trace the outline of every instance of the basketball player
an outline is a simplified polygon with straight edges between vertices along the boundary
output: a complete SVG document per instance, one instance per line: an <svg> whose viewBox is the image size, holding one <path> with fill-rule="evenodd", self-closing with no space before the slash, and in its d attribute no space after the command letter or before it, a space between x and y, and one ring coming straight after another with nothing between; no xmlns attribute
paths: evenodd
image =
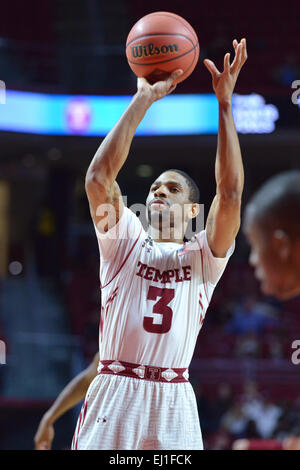
<svg viewBox="0 0 300 470"><path fill-rule="evenodd" d="M43 416L40 422L36 433L34 437L35 449L38 450L50 450L52 446L52 442L55 434L53 425L61 416L84 399L89 386L91 382L97 374L97 369L99 361L99 353L96 353L92 361L86 369L85 369L68 383L58 396L52 405Z"/></svg>
<svg viewBox="0 0 300 470"><path fill-rule="evenodd" d="M268 180L253 196L246 207L245 214L244 230L251 247L249 262L255 269L255 275L261 284L262 292L267 295L271 295L281 300L288 300L300 294L300 223L298 215L300 211L300 170L291 170L277 175Z"/></svg>
<svg viewBox="0 0 300 470"><path fill-rule="evenodd" d="M146 204L149 227L147 233L136 215L124 206L116 179L127 158L135 131L152 103L175 90L174 81L182 71L175 71L167 80L151 85L143 78L138 78L138 90L125 112L104 140L93 158L86 175L86 189L99 246L102 308L100 324L100 358L98 374L89 387L77 424L72 443L72 449L168 449L203 449L195 395L188 378L188 368L194 351L195 343L214 289L234 249L235 238L240 226L240 210L244 179L243 167L239 143L232 116L231 99L238 75L247 57L245 39L238 43L234 41L235 56L231 65L229 53L224 56L224 72L220 73L212 61L205 59L205 64L212 77L213 88L219 103L219 129L215 172L216 180L216 194L209 212L205 229L194 236L190 242L182 244L188 221L196 216L199 210L197 187L191 178L178 170L164 171L151 185Z"/></svg>

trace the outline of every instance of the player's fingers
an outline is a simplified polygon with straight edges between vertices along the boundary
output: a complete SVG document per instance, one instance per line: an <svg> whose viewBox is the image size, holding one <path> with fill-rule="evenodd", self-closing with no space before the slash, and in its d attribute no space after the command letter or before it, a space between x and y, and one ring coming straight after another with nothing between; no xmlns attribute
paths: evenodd
<svg viewBox="0 0 300 470"><path fill-rule="evenodd" d="M235 57L233 62L231 66L231 70L232 72L236 72L240 65L241 59L242 45L240 42L235 50Z"/></svg>
<svg viewBox="0 0 300 470"><path fill-rule="evenodd" d="M167 93L167 94L171 94L176 88L177 84L173 84L175 85L172 85L168 92Z"/></svg>
<svg viewBox="0 0 300 470"><path fill-rule="evenodd" d="M235 38L233 41L233 46L235 50L238 45L238 42Z"/></svg>
<svg viewBox="0 0 300 470"><path fill-rule="evenodd" d="M170 77L173 80L175 80L179 78L179 75L180 77L183 73L183 70L182 69L178 69L173 72L172 73Z"/></svg>
<svg viewBox="0 0 300 470"><path fill-rule="evenodd" d="M226 55L224 57L224 71L225 73L229 73L230 71L230 53L226 53Z"/></svg>
<svg viewBox="0 0 300 470"><path fill-rule="evenodd" d="M246 39L244 37L239 44L237 48L237 60L235 64L231 64L236 66L232 67L231 66L231 70L236 73L238 74L246 61L248 56L247 55Z"/></svg>
<svg viewBox="0 0 300 470"><path fill-rule="evenodd" d="M220 73L215 65L211 60L207 59L205 59L204 62L204 64L211 74L214 77L218 75Z"/></svg>
<svg viewBox="0 0 300 470"><path fill-rule="evenodd" d="M244 37L241 42L242 44L242 62L244 63L247 59L248 58L247 49L246 39Z"/></svg>
<svg viewBox="0 0 300 470"><path fill-rule="evenodd" d="M148 82L145 78L141 77L138 77L137 82L137 88L140 90L146 88L144 87L149 87L149 83Z"/></svg>
<svg viewBox="0 0 300 470"><path fill-rule="evenodd" d="M175 81L183 74L183 70L182 69L178 69L171 73L170 77L166 80L167 89L173 87Z"/></svg>

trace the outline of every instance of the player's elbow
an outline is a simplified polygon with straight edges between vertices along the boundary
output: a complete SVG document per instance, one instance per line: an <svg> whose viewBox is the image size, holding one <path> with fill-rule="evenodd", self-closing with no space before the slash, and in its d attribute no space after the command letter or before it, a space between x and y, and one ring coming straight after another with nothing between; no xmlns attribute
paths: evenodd
<svg viewBox="0 0 300 470"><path fill-rule="evenodd" d="M217 194L226 202L235 204L241 201L243 192L244 180L240 175L235 175L229 179L225 177L221 178L217 185Z"/></svg>
<svg viewBox="0 0 300 470"><path fill-rule="evenodd" d="M234 237L236 236L240 228L241 222L241 208L242 198L240 194L230 193L232 194L220 195L218 198L218 215L222 218L223 222L226 226L231 227L232 235Z"/></svg>
<svg viewBox="0 0 300 470"><path fill-rule="evenodd" d="M238 190L224 190L218 192L218 198L219 206L223 208L223 209L232 210L239 210L241 206L242 200L242 191Z"/></svg>
<svg viewBox="0 0 300 470"><path fill-rule="evenodd" d="M102 175L97 174L93 169L89 169L86 175L85 180L85 189L87 194L88 194L96 189L99 191L100 190L105 191L106 186L105 181L106 180L100 176Z"/></svg>

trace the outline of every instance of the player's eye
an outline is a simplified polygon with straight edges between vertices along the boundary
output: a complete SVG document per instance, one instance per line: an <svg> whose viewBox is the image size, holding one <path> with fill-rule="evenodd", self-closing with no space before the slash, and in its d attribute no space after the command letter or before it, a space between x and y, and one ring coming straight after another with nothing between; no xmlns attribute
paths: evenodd
<svg viewBox="0 0 300 470"><path fill-rule="evenodd" d="M175 187L173 187L169 190L172 192L179 192L179 189Z"/></svg>

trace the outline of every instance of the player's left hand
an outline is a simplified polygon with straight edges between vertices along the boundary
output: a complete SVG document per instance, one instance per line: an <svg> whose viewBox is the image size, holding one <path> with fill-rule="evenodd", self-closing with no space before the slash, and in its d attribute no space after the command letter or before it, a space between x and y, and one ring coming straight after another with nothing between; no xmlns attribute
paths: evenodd
<svg viewBox="0 0 300 470"><path fill-rule="evenodd" d="M53 439L55 434L53 425L52 424L48 422L46 415L45 414L40 423L37 431L34 437L35 450L50 450L51 448Z"/></svg>
<svg viewBox="0 0 300 470"><path fill-rule="evenodd" d="M224 58L224 71L221 73L212 61L208 59L204 59L204 64L211 74L212 76L213 89L220 104L226 103L230 103L232 95L235 85L236 81L241 69L247 59L246 39L242 39L239 44L236 39L233 42L233 46L235 50L235 56L231 65L230 62L230 53L227 53Z"/></svg>

